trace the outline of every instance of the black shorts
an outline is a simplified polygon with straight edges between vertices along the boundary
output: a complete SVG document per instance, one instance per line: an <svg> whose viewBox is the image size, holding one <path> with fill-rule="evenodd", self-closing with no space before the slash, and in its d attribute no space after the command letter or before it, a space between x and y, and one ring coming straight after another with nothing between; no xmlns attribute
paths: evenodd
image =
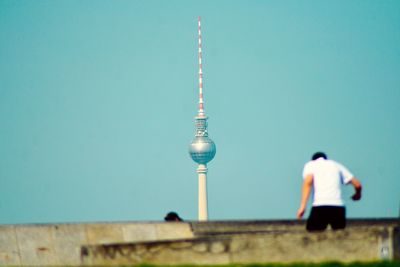
<svg viewBox="0 0 400 267"><path fill-rule="evenodd" d="M346 212L345 207L341 206L317 206L312 208L309 218L308 218L306 227L308 231L321 231L326 229L328 225L331 225L331 228L335 230L340 229L344 229L346 225Z"/></svg>

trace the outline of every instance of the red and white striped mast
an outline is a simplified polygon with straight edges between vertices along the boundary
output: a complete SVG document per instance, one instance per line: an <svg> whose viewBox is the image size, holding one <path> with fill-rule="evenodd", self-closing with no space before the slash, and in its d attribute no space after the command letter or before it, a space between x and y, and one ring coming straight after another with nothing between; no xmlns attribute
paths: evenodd
<svg viewBox="0 0 400 267"><path fill-rule="evenodd" d="M202 61L202 44L201 25L201 18L199 15L198 20L198 53L199 73L199 105L198 116L201 117L205 117L204 107L203 92L203 80Z"/></svg>

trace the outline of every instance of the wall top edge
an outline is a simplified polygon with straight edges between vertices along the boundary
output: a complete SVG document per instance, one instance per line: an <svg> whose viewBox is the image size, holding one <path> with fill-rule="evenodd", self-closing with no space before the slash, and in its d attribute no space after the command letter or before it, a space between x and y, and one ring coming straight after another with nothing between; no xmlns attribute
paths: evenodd
<svg viewBox="0 0 400 267"><path fill-rule="evenodd" d="M10 224L0 224L0 227L9 227L13 226L18 227L41 227L73 225L120 225L135 224L139 225L144 224L180 224L203 225L211 225L215 224L220 225L224 224L227 225L260 225L265 224L280 225L301 225L305 224L305 220L287 219L281 219L265 220L261 219L249 220L241 219L239 220L212 220L205 222L192 221L176 222L152 221L105 221L83 222L71 222L49 223L32 223ZM388 224L393 225L400 225L400 218L392 217L387 217L385 218L348 218L347 220L348 226L367 225L384 225Z"/></svg>

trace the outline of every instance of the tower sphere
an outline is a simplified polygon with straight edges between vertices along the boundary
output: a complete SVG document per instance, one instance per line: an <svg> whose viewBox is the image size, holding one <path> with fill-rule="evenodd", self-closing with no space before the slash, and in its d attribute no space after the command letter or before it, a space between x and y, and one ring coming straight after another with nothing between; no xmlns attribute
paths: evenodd
<svg viewBox="0 0 400 267"><path fill-rule="evenodd" d="M191 157L196 163L201 164L206 164L211 161L214 157L216 153L216 146L214 142L207 136L196 136L189 146L189 153Z"/></svg>

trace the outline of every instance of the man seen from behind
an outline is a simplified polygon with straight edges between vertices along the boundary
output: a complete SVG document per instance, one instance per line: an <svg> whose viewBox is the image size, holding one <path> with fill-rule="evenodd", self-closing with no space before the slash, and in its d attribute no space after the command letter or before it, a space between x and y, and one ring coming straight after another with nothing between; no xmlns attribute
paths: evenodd
<svg viewBox="0 0 400 267"><path fill-rule="evenodd" d="M313 199L312 208L307 223L306 227L308 231L320 231L325 230L329 224L333 230L344 229L346 225L346 213L341 194L341 184L350 184L354 187L355 192L352 198L355 202L361 199L362 186L359 180L345 167L336 161L328 159L325 153L318 152L313 155L312 160L306 163L303 170L303 182L301 203L297 213L297 218L301 219L304 215L309 197L313 190Z"/></svg>

